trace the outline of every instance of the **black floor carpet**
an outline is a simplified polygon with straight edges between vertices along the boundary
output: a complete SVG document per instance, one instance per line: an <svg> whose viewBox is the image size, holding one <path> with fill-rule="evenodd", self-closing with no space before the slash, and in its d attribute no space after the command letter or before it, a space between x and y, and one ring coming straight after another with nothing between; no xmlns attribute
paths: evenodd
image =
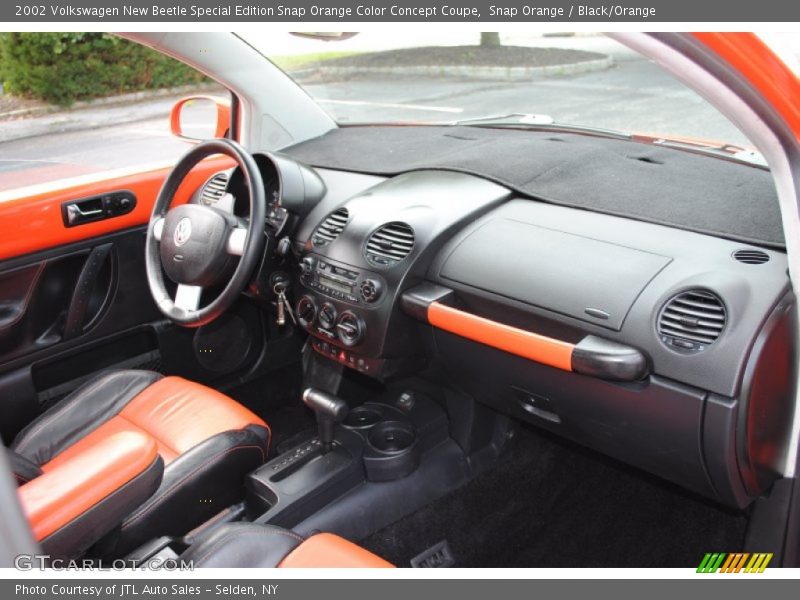
<svg viewBox="0 0 800 600"><path fill-rule="evenodd" d="M409 566L410 559L442 540L448 540L458 567L697 567L706 551L736 551L742 548L747 520L743 514L728 511L668 483L564 441L527 428L520 431L496 467L478 476L465 486L360 542L369 549L399 566Z"/></svg>
<svg viewBox="0 0 800 600"><path fill-rule="evenodd" d="M302 375L299 363L280 368L281 369L225 392L254 412L269 424L272 434L270 456L272 457L284 450L286 443L310 431L309 437L317 430L313 413L303 404L301 396Z"/></svg>

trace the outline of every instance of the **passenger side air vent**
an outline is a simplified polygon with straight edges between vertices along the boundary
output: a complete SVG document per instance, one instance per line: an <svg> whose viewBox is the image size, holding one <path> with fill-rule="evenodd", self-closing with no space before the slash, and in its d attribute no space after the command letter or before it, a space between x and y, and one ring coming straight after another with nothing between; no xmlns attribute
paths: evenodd
<svg viewBox="0 0 800 600"><path fill-rule="evenodd" d="M219 200L226 192L229 177L227 172L219 172L206 182L203 188L201 195L202 204L209 205L216 204Z"/></svg>
<svg viewBox="0 0 800 600"><path fill-rule="evenodd" d="M738 261L746 264L755 265L763 264L769 261L770 259L769 255L763 251L755 249L742 249L734 252L733 257Z"/></svg>
<svg viewBox="0 0 800 600"><path fill-rule="evenodd" d="M382 266L391 266L401 261L408 256L414 247L415 237L414 231L408 224L400 222L393 222L382 226L370 236L367 242L366 251L366 257L369 262Z"/></svg>
<svg viewBox="0 0 800 600"><path fill-rule="evenodd" d="M718 339L726 324L727 315L722 301L713 293L701 290L691 290L674 296L662 309L658 319L658 332L663 342L675 350L686 353L695 353L704 350Z"/></svg>
<svg viewBox="0 0 800 600"><path fill-rule="evenodd" d="M313 246L322 247L327 245L334 241L344 229L349 219L349 211L344 207L338 209L327 216L323 222L316 229L312 237Z"/></svg>

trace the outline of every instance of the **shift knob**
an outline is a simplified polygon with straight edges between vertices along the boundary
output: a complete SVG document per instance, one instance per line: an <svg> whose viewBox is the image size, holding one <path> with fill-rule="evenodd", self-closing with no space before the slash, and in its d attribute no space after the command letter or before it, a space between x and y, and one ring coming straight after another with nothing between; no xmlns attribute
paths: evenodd
<svg viewBox="0 0 800 600"><path fill-rule="evenodd" d="M335 424L345 419L350 409L345 401L329 393L313 388L307 388L303 393L303 402L315 412L319 432L319 436L323 451L327 452L332 448L335 434Z"/></svg>

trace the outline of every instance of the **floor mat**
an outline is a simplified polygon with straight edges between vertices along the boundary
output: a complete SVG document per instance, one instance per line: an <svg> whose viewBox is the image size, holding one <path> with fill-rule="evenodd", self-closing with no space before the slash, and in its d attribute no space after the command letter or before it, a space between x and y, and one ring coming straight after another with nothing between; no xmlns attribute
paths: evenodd
<svg viewBox="0 0 800 600"><path fill-rule="evenodd" d="M234 399L254 412L269 424L272 434L270 457L275 456L286 441L301 432L315 430L316 426L313 412L303 404L301 397L302 374L299 363L275 371L266 376L225 391Z"/></svg>
<svg viewBox="0 0 800 600"><path fill-rule="evenodd" d="M696 567L707 551L736 551L742 548L747 520L743 514L730 512L670 484L545 433L521 428L509 451L494 468L472 480L467 485L360 542L370 550L399 566L409 566L412 558L445 539L449 544L457 567Z"/></svg>

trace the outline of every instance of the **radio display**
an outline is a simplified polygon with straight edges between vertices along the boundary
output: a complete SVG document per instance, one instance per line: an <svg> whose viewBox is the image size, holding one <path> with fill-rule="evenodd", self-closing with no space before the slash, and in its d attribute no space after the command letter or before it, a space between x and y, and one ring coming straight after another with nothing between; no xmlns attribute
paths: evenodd
<svg viewBox="0 0 800 600"><path fill-rule="evenodd" d="M320 284L329 288L333 290L341 292L345 294L352 294L353 290L353 286L347 285L335 280L320 274L318 280Z"/></svg>

